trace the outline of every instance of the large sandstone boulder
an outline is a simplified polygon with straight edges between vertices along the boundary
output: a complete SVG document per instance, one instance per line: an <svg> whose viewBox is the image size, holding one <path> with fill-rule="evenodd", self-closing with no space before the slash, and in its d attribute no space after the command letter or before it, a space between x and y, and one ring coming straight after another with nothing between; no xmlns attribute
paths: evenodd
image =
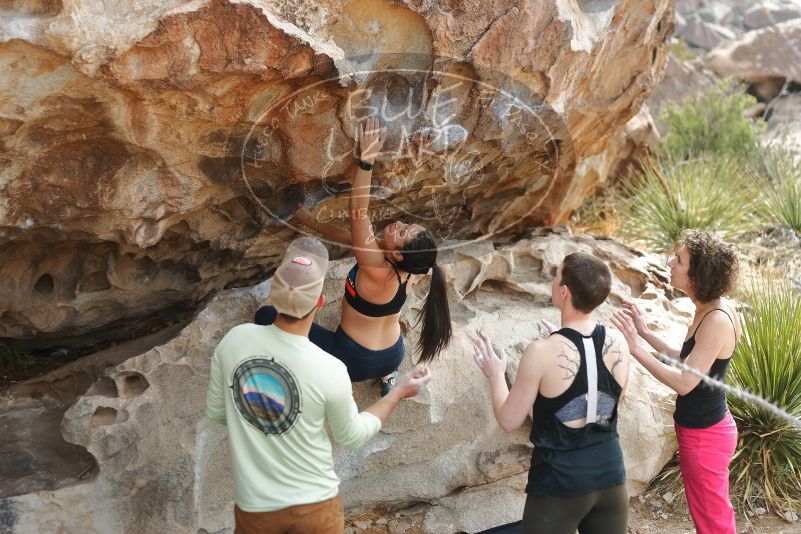
<svg viewBox="0 0 801 534"><path fill-rule="evenodd" d="M374 109L390 129L387 154L381 157L375 174L378 197L374 219L380 225L399 216L429 225L440 239L517 234L527 227L556 222L581 203L585 188L572 188L576 166L606 149L609 139L634 116L660 78L673 25L673 0L612 0L604 2L456 2L389 1L140 0L133 3L90 0L0 2L0 148L0 336L43 345L82 345L139 334L189 311L218 289L254 283L267 275L295 230L282 223L301 202L326 218L339 219L354 165L352 131L360 116Z"/></svg>
<svg viewBox="0 0 801 534"><path fill-rule="evenodd" d="M696 15L688 19L677 35L684 38L687 43L691 46L705 50L710 50L719 44L724 41L735 39L736 35L734 31L727 27L719 24L705 21Z"/></svg>
<svg viewBox="0 0 801 534"><path fill-rule="evenodd" d="M609 187L610 183L614 183L641 169L642 165L649 159L652 148L657 146L660 136L648 105L643 105L639 112L627 123L621 131L610 137L607 147L600 153L583 160L576 170L576 174L571 187L571 195L590 197L598 188ZM564 206L560 215L567 217L574 211L572 207Z"/></svg>
<svg viewBox="0 0 801 534"><path fill-rule="evenodd" d="M751 83L757 84L772 80L801 82L801 19L795 19L756 31L749 32L736 40L722 44L710 52L705 59L705 65L720 76L733 77Z"/></svg>
<svg viewBox="0 0 801 534"><path fill-rule="evenodd" d="M801 2L796 0L776 2L769 0L761 0L746 10L743 14L743 22L749 29L760 29L793 19L801 18Z"/></svg>
<svg viewBox="0 0 801 534"><path fill-rule="evenodd" d="M566 230L540 230L517 243L465 242L447 252L441 261L447 277L455 334L450 346L431 367L435 377L424 394L401 405L378 436L357 452L335 449L336 469L342 480L341 491L351 524L403 531L403 526L417 525L417 532L441 533L474 532L521 518L523 491L531 451L528 441L529 426L506 435L493 419L487 382L471 360L471 338L480 328L511 356L509 379L513 379L521 352L532 339L542 335L538 319L558 320L557 310L549 306L550 276L565 254L578 250L592 253L608 262L614 274L613 293L596 315L606 325L615 304L632 296L647 308L654 329L679 338L688 319L668 298L663 259L635 251L613 240L570 235ZM131 346L121 348L122 356L108 353L84 363L99 378L80 393L69 393L67 374L16 387L0 412L0 416L36 401L71 402L60 425L64 439L90 453L97 465L81 473L65 473L66 481L29 477L0 503L0 518L9 533L24 534L43 532L119 533L168 532L172 534L232 531L232 488L225 428L204 418L204 398L213 347L229 328L250 319L270 288L268 283L220 292L182 329L165 334L172 339L151 339L152 349L131 357ZM632 495L638 494L676 450L671 433L671 392L633 364L628 390L620 409L620 430ZM352 260L332 262L325 290L329 302L319 320L327 326L336 325L345 275ZM412 323L426 291L427 279L416 282L402 317L410 347L417 338ZM63 447L48 440L27 453L38 457L26 463L57 472L58 454L46 454L47 447L60 447L62 464L73 461ZM371 383L354 384L357 402L364 408L377 399L377 387ZM29 409L30 417L14 419L13 424L44 427L44 417ZM12 425L0 442L18 433ZM81 363L76 362L73 374L80 375ZM411 353L402 367L411 366ZM0 473L12 471L6 464Z"/></svg>

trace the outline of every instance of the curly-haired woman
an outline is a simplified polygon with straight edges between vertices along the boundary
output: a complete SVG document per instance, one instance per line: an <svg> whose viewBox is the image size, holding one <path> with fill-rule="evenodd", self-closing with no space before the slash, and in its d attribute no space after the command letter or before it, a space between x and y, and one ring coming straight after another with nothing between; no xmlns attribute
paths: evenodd
<svg viewBox="0 0 801 534"><path fill-rule="evenodd" d="M733 306L722 298L732 287L738 270L737 256L732 246L703 231L689 230L683 233L668 263L673 287L686 293L695 305L695 315L684 342L680 347L662 339L649 330L640 308L631 302L624 302L622 311L615 312L612 322L625 336L632 355L657 379L678 393L674 419L679 448L679 462L691 515L699 534L736 534L733 509L729 497L729 466L737 443L737 429L727 407L725 391L701 380L701 376L708 376L716 381L724 382L731 357L742 331ZM679 369L662 362L638 343L638 334L657 351L684 363L687 368Z"/></svg>

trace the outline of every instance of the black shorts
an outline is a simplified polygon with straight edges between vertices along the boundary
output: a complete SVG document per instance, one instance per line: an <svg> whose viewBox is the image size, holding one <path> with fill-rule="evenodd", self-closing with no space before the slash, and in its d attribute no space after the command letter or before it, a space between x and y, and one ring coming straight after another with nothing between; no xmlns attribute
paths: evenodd
<svg viewBox="0 0 801 534"><path fill-rule="evenodd" d="M379 350L373 350L365 348L352 339L339 326L336 331L331 331L313 322L309 335L309 340L328 353L339 359L346 365L351 381L356 382L384 377L397 370L405 355L405 349L402 335L391 347ZM271 306L263 306L255 313L254 323L261 325L269 325L273 323L277 315L275 308Z"/></svg>

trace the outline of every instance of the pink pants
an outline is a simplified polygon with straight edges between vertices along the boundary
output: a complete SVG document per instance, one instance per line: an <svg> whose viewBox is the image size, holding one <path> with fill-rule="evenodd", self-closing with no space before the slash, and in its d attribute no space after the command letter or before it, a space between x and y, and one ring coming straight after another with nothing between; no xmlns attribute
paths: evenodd
<svg viewBox="0 0 801 534"><path fill-rule="evenodd" d="M721 421L710 427L699 429L682 427L676 423L675 428L679 449L679 462L690 512L698 534L736 534L734 513L729 497L729 466L736 447L737 439L737 429L732 416L728 413Z"/></svg>

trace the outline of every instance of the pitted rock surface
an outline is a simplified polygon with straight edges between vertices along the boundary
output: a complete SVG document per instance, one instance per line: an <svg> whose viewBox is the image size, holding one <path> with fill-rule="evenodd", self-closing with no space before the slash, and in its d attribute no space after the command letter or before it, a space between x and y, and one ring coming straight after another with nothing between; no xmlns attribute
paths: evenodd
<svg viewBox="0 0 801 534"><path fill-rule="evenodd" d="M396 516L398 510L413 510L417 531L436 533L475 532L521 518L526 474L530 457L529 421L518 432L504 433L493 419L488 383L472 361L471 340L480 328L510 355L508 378L513 381L520 356L529 342L543 335L538 320L558 321L558 311L549 306L551 274L568 252L587 251L608 262L614 274L611 298L597 312L598 321L607 324L613 308L623 298L634 298L646 309L652 329L680 339L690 318L668 298L667 274L662 258L638 252L612 240L570 235L566 230L540 229L516 243L461 242L440 259L447 278L455 335L449 347L432 366L433 379L424 394L402 403L379 434L357 452L335 448L335 462L347 515L353 520L376 519L396 528L407 519ZM72 401L65 392L60 400L72 402L60 425L64 440L88 451L97 460L96 472L82 480L69 479L67 487L37 485L34 479L15 496L0 501L12 533L57 532L168 532L173 533L230 532L233 525L233 492L225 428L205 418L205 394L212 351L218 340L233 326L250 320L269 292L269 281L256 286L219 292L184 328L150 340L154 347L133 357L127 352L115 361L113 353L85 360L89 369L102 369L96 382ZM636 495L676 451L671 432L672 393L633 362L627 393L620 407L619 430L624 451L631 493ZM334 327L338 320L344 279L353 259L331 262L325 289L328 303L318 317L323 326ZM417 334L413 324L428 282L426 277L415 277L402 319L408 347L413 347ZM5 409L12 410L36 394L49 403L45 378L34 386L16 388L17 399L8 399ZM379 398L376 383L353 384L358 405L363 409ZM410 349L400 369L409 369L415 356ZM72 372L82 373L79 360ZM66 379L64 371L52 380Z"/></svg>

